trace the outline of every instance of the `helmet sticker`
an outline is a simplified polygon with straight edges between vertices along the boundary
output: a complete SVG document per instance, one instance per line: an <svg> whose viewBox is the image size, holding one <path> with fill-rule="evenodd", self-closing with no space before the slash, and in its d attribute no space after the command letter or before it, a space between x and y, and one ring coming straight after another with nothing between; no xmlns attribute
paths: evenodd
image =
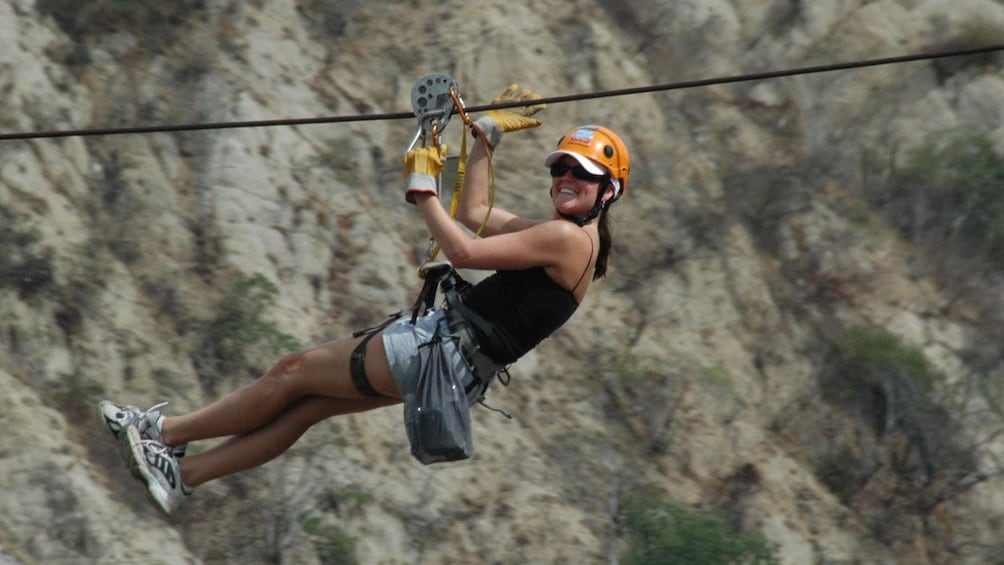
<svg viewBox="0 0 1004 565"><path fill-rule="evenodd" d="M580 128L571 133L570 141L578 142L588 144L592 142L594 137L595 130L588 128Z"/></svg>

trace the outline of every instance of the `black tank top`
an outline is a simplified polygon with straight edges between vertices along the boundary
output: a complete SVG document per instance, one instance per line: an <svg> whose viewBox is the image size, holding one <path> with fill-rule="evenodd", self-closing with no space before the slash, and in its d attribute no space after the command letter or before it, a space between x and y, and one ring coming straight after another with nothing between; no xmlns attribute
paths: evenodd
<svg viewBox="0 0 1004 565"><path fill-rule="evenodd" d="M483 352L500 364L510 364L532 349L566 322L577 309L578 304L573 293L557 284L546 272L542 266L530 269L513 271L499 271L472 287L465 293L464 304L472 310L493 324L491 335L486 335L478 329L474 330Z"/></svg>

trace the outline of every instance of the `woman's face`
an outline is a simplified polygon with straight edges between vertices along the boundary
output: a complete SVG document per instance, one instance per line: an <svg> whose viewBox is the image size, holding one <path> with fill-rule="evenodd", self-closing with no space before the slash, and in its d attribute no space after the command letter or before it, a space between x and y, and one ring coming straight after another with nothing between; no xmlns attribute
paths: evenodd
<svg viewBox="0 0 1004 565"><path fill-rule="evenodd" d="M597 192L600 188L603 177L589 174L573 157L565 156L551 167L551 173L552 179L551 194L554 205L558 212L572 216L582 216L588 213L596 203Z"/></svg>

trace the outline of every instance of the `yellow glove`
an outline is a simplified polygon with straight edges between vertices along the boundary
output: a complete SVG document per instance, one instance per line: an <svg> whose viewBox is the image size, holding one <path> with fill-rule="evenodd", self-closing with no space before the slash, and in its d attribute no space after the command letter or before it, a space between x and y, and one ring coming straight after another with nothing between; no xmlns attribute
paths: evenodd
<svg viewBox="0 0 1004 565"><path fill-rule="evenodd" d="M436 147L421 147L408 151L403 158L404 172L406 179L406 202L416 204L415 194L425 194L438 195L438 178L443 168L447 154L447 147L444 143Z"/></svg>
<svg viewBox="0 0 1004 565"><path fill-rule="evenodd" d="M526 106L489 110L471 125L475 136L481 135L493 150L501 140L502 134L528 128L541 126L542 122L532 116L546 108L546 104L531 104ZM540 95L528 89L521 89L518 84L512 84L500 95L493 100L492 104L516 102L528 102L541 99Z"/></svg>

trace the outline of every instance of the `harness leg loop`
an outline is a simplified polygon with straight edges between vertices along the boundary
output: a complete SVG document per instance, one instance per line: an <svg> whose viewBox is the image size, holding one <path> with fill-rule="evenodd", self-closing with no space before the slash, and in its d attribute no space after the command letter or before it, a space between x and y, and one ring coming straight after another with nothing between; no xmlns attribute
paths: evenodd
<svg viewBox="0 0 1004 565"><path fill-rule="evenodd" d="M350 373L352 381L359 392L369 397L378 398L392 398L379 392L372 386L365 369L365 358L367 345L372 338L381 332L393 319L369 332L363 339L353 350L350 357Z"/></svg>

